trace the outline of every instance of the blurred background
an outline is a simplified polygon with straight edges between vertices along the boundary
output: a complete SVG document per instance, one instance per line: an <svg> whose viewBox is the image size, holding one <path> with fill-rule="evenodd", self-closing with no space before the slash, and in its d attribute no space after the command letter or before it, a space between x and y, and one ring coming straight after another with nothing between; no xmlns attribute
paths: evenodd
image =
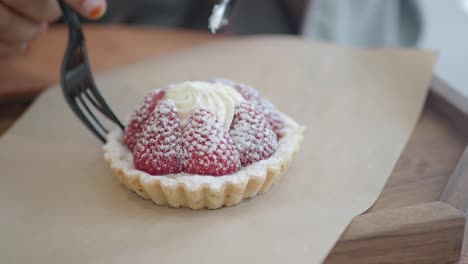
<svg viewBox="0 0 468 264"><path fill-rule="evenodd" d="M359 46L411 46L416 44L421 31L421 18L420 7L417 1L413 0L297 0L264 0L246 1L240 0L235 3L233 12L230 17L230 23L223 33L239 35L268 34L289 34L302 35L309 38L316 38L336 42L340 44ZM207 20L216 1L210 0L140 0L134 1L114 0L109 2L107 12L104 17L95 23L109 23L143 25L154 25L162 27L182 28L207 31Z"/></svg>
<svg viewBox="0 0 468 264"><path fill-rule="evenodd" d="M229 25L214 36L208 31L208 20L214 5L220 0L108 0L108 9L104 17L96 21L86 21L85 34L88 41L88 49L93 69L97 73L123 65L191 46L232 36L245 36L263 34L285 34L347 46L363 48L392 47L414 47L434 49L438 50L440 56L435 69L435 75L448 84L443 94L454 105L468 114L468 54L466 50L468 46L468 0L237 0L231 13ZM67 30L60 21L52 25L37 39L29 43L23 53L0 59L0 103L28 99L59 80L59 68L66 44Z"/></svg>
<svg viewBox="0 0 468 264"><path fill-rule="evenodd" d="M236 2L228 27L223 30L222 34L239 35L270 34L285 34L300 35L306 38L328 41L341 45L360 47L396 47L401 46L439 49L441 55L435 70L435 74L455 88L450 96L454 103L468 112L468 108L456 99L460 96L468 97L468 54L466 50L468 46L468 0L321 0L265 0L241 1ZM208 32L207 19L216 1L208 0L137 0L133 1L121 0L113 0L109 2L108 10L104 18L95 23L125 24L180 28Z"/></svg>

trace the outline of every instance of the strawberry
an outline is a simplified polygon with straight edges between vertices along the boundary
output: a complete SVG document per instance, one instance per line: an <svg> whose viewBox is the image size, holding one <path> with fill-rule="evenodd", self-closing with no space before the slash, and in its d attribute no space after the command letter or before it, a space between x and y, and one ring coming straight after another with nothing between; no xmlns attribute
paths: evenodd
<svg viewBox="0 0 468 264"><path fill-rule="evenodd" d="M254 88L243 84L237 84L235 87L238 92L248 101L252 102L259 107L268 121L269 124L279 139L281 135L281 131L284 125L278 112L273 104L268 100L260 95L258 91Z"/></svg>
<svg viewBox="0 0 468 264"><path fill-rule="evenodd" d="M254 102L246 101L236 106L233 120L231 124L230 134L235 146L239 153L240 159L242 166L246 166L253 163L270 157L275 151L278 145L277 137L260 109Z"/></svg>
<svg viewBox="0 0 468 264"><path fill-rule="evenodd" d="M284 125L278 112L272 103L268 100L260 95L260 93L254 88L245 84L235 82L227 79L216 78L209 81L216 82L227 85L233 87L242 95L244 99L253 103L261 110L268 121L269 124L279 139L282 135L281 130L283 129Z"/></svg>
<svg viewBox="0 0 468 264"><path fill-rule="evenodd" d="M149 116L143 127L134 149L133 155L135 167L152 175L162 175L172 173L179 173L182 169L180 158L182 152L180 138L181 136L180 121L176 111L176 106L172 100L162 100L149 115Z"/></svg>
<svg viewBox="0 0 468 264"><path fill-rule="evenodd" d="M133 151L133 150L141 132L144 123L148 118L149 114L153 111L158 102L165 94L164 90L157 89L152 91L147 94L135 110L132 115L129 123L126 128L125 133L125 142L128 148Z"/></svg>
<svg viewBox="0 0 468 264"><path fill-rule="evenodd" d="M257 102L258 103L261 97L260 93L254 88L250 86L244 84L238 83L236 83L233 87L243 96L245 100Z"/></svg>
<svg viewBox="0 0 468 264"><path fill-rule="evenodd" d="M266 111L265 116L267 119L271 128L274 132L276 134L277 138L281 138L284 135L282 131L284 127L284 124L279 114L276 110L272 109L274 110Z"/></svg>
<svg viewBox="0 0 468 264"><path fill-rule="evenodd" d="M233 173L240 169L240 163L238 154L233 145L232 139L227 131L219 123L213 114L204 109L200 108L195 110L189 118L187 125L184 130L182 137L183 159L184 172L194 174L217 176L225 175Z"/></svg>
<svg viewBox="0 0 468 264"><path fill-rule="evenodd" d="M257 97L259 98L254 101L250 101L255 103L262 111L268 122L270 126L275 133L279 139L282 135L282 130L284 126L283 122L278 112L273 104L265 98L263 97Z"/></svg>

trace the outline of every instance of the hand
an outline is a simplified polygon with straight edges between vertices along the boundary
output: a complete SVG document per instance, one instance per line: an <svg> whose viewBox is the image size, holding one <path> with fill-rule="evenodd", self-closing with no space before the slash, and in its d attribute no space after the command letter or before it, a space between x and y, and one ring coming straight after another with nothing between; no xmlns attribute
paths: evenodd
<svg viewBox="0 0 468 264"><path fill-rule="evenodd" d="M16 53L25 49L30 41L37 37L46 30L49 23L58 19L61 15L61 11L57 0L0 0L0 56L4 56ZM65 0L67 3L83 16L92 19L96 19L100 17L104 14L106 7L106 0Z"/></svg>

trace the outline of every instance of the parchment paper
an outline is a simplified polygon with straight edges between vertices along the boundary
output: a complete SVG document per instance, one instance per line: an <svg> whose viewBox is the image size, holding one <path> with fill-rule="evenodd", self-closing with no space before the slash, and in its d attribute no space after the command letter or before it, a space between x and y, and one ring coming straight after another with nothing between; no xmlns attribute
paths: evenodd
<svg viewBox="0 0 468 264"><path fill-rule="evenodd" d="M307 127L301 151L282 180L267 193L230 208L196 211L161 207L141 199L121 185L104 162L100 142L95 139L68 109L57 86L45 92L21 119L0 141L0 163L2 172L0 179L0 256L2 263L230 263L318 263L324 258L352 218L366 210L375 201L401 152L420 113L427 91L435 55L428 52L408 50L352 50L290 38L265 37L227 41L200 47L118 70L98 78L99 87L120 117L124 117L147 90L170 83L214 77L225 77L255 85L282 110Z"/></svg>

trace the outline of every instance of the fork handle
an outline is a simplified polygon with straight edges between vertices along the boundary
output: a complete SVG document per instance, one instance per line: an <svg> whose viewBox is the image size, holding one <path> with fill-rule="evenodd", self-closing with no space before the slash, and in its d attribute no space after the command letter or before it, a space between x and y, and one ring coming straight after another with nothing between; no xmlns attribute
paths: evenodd
<svg viewBox="0 0 468 264"><path fill-rule="evenodd" d="M108 131L98 118L93 113L82 97L85 96L91 104L97 110L120 128L120 129L125 130L124 126L113 112L97 88L92 75L86 49L84 34L83 34L79 15L68 5L62 0L58 0L64 19L68 26L69 30L69 39L61 70L61 78L62 88L66 100L71 109L80 119L101 141L106 142L105 135ZM81 104L81 108L77 104L77 99ZM101 129L96 129L96 125ZM90 121L94 121L92 124Z"/></svg>
<svg viewBox="0 0 468 264"><path fill-rule="evenodd" d="M82 39L83 35L81 30L81 26L80 19L76 12L67 4L62 0L58 0L60 7L62 11L64 20L68 25L70 30L70 34L72 34L79 38L80 36Z"/></svg>
<svg viewBox="0 0 468 264"><path fill-rule="evenodd" d="M62 11L64 20L67 25L68 25L69 33L69 42L70 44L79 43L79 42L84 40L84 36L82 30L80 19L78 15L69 5L64 2L64 0L58 0L60 7Z"/></svg>

